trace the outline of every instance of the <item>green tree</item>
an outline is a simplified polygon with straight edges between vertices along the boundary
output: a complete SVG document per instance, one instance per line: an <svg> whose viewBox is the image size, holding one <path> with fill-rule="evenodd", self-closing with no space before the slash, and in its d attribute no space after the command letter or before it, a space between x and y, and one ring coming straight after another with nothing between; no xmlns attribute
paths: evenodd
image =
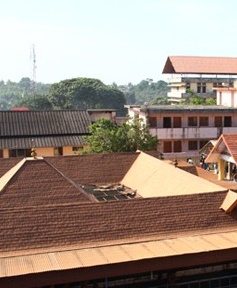
<svg viewBox="0 0 237 288"><path fill-rule="evenodd" d="M16 102L14 107L27 107L31 110L52 110L53 108L53 106L46 95L42 95L38 94L36 95L26 96L21 98L21 99Z"/></svg>
<svg viewBox="0 0 237 288"><path fill-rule="evenodd" d="M142 119L135 118L135 119L129 121L120 125L116 124L110 120L106 119L100 119L95 123L90 125L89 128L91 135L85 138L88 146L88 153L102 153L125 152L133 152L137 150L146 151L156 150L157 148L158 142L157 138L149 134L149 127L143 123Z"/></svg>
<svg viewBox="0 0 237 288"><path fill-rule="evenodd" d="M97 79L85 78L72 78L74 79L64 80L59 82L52 85L49 94L49 98L52 103L56 109L116 109L119 116L124 116L126 111L124 107L126 103L124 95L121 91L116 88L116 85L110 86L105 85L101 81Z"/></svg>

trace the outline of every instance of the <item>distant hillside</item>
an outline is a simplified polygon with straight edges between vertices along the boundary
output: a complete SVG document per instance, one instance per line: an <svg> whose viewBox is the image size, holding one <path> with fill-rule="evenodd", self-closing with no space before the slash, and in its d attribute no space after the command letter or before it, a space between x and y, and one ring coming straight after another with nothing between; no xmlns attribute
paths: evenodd
<svg viewBox="0 0 237 288"><path fill-rule="evenodd" d="M41 95L45 95L49 92L51 85L49 84L38 83L34 83L30 78L26 77L24 77L18 82L13 82L9 80L7 82L1 81L0 82L0 110L9 110L13 108L14 107L18 106L18 102L20 102L24 97L28 97L34 94Z"/></svg>
<svg viewBox="0 0 237 288"><path fill-rule="evenodd" d="M7 110L24 105L31 107L34 95L41 98L38 99L38 104L41 105L34 108L39 109L52 109L49 98L48 99L49 92L52 86L51 84L45 84L40 82L34 83L29 77L24 77L18 82L13 82L9 80L6 82L0 80L0 110ZM150 78L146 80L142 80L139 84L135 85L130 83L126 85L119 85L119 86L115 84L111 85L111 88L115 88L123 92L127 104L143 104L146 102L150 104L167 104L167 94L168 88L166 82L161 80L157 82L153 82Z"/></svg>

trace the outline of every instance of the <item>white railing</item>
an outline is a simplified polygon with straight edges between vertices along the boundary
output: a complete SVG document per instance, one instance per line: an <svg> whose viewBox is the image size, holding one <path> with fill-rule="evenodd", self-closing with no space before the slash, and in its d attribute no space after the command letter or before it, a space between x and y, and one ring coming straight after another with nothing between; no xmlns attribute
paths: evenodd
<svg viewBox="0 0 237 288"><path fill-rule="evenodd" d="M215 139L219 137L219 129L215 127L188 127L186 128L150 128L150 134L157 137L157 138L161 140L162 139ZM237 127L235 127L235 133L237 133ZM231 133L234 133L234 129L233 132ZM230 133L232 132L227 132Z"/></svg>

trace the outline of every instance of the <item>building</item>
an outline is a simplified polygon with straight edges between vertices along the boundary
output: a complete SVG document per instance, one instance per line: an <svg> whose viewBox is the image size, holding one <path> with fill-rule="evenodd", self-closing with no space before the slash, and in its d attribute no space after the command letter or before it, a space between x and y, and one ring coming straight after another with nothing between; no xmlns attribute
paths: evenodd
<svg viewBox="0 0 237 288"><path fill-rule="evenodd" d="M128 106L127 105L129 117L139 117L143 119L145 123L149 125L149 130L152 135L157 137L160 143L158 149L164 156L164 158L184 158L195 157L199 162L199 150L210 140L216 140L221 134L232 133L237 133L237 110L235 107L231 107L220 105L211 106L193 105L151 105L145 106L132 105Z"/></svg>
<svg viewBox="0 0 237 288"><path fill-rule="evenodd" d="M182 56L169 56L165 64L163 71L164 74L170 74L170 78L168 80L168 84L170 88L168 95L169 101L172 103L177 103L189 96L191 91L198 96L206 98L214 98L216 97L215 87L233 87L233 84L236 79L237 71L237 58L225 57L204 57Z"/></svg>
<svg viewBox="0 0 237 288"><path fill-rule="evenodd" d="M31 154L31 148L37 148L37 156L49 156L72 155L77 153L78 149L83 148L85 144L84 136L89 135L88 126L99 117L104 117L106 115L114 116L114 110L107 113L105 110L95 110L91 111L81 110L35 111L25 111L18 110L14 111L0 111L0 158L17 157L29 157Z"/></svg>
<svg viewBox="0 0 237 288"><path fill-rule="evenodd" d="M237 287L237 245L236 210L234 204L230 213L227 212L229 189L186 172L173 165L141 152L135 153L100 154L58 157L11 158L0 160L0 216L1 220L0 239L0 287L11 288L49 287L53 288L110 287L180 287Z"/></svg>
<svg viewBox="0 0 237 288"><path fill-rule="evenodd" d="M117 116L116 109L87 109L87 111L90 117L92 123L94 123L101 118L110 120L116 123L117 119Z"/></svg>

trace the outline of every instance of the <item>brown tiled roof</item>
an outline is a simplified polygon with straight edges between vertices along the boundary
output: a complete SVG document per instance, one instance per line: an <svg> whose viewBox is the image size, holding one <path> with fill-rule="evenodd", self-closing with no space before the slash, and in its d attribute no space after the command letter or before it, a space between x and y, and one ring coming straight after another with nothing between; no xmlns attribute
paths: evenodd
<svg viewBox="0 0 237 288"><path fill-rule="evenodd" d="M114 153L112 154L96 154L72 156L59 157L45 157L45 160L50 163L62 172L68 177L74 181L81 184L98 184L119 183L127 172L133 163L138 157L139 153Z"/></svg>
<svg viewBox="0 0 237 288"><path fill-rule="evenodd" d="M90 118L88 113L84 110L69 110L65 111L59 110L61 111L0 111L0 137L9 137L28 136L32 137L43 136L75 135L79 135L88 134L88 126L90 123Z"/></svg>
<svg viewBox="0 0 237 288"><path fill-rule="evenodd" d="M90 201L89 199L79 187L77 187L61 174L53 168L48 163L43 160L32 160L30 161L26 161L9 182L5 188L0 193L0 208L15 208L33 206L37 206L38 208L43 205L47 205L51 204L55 205L69 203L75 203L79 202ZM6 163L6 161L0 161L0 163Z"/></svg>
<svg viewBox="0 0 237 288"><path fill-rule="evenodd" d="M208 163L213 162L217 162L218 160L219 155L222 153L227 154L232 157L236 164L237 164L237 134L222 134L219 138L214 146L208 155L205 161Z"/></svg>
<svg viewBox="0 0 237 288"><path fill-rule="evenodd" d="M167 73L172 74L170 73L185 74L208 74L237 75L237 58L227 57L208 57L186 56L169 56L166 62L162 73Z"/></svg>
<svg viewBox="0 0 237 288"><path fill-rule="evenodd" d="M0 251L15 254L23 250L32 249L42 249L46 248L63 249L69 249L71 245L82 248L104 245L121 244L150 240L166 239L184 235L200 235L220 231L228 231L236 229L235 210L230 216L219 209L225 197L226 193L222 192L212 193L187 195L145 199L143 198L130 200L95 203L83 203L36 206L16 208L1 207L0 212L1 225L0 234Z"/></svg>
<svg viewBox="0 0 237 288"><path fill-rule="evenodd" d="M200 177L201 178L205 179L217 185L221 186L227 190L232 190L237 192L237 182L226 180L218 180L218 174L216 174L212 171L209 171L197 166L189 164L183 161L179 161L178 165L178 169L179 168L187 172Z"/></svg>
<svg viewBox="0 0 237 288"><path fill-rule="evenodd" d="M13 167L23 158L0 158L0 177L1 177Z"/></svg>

